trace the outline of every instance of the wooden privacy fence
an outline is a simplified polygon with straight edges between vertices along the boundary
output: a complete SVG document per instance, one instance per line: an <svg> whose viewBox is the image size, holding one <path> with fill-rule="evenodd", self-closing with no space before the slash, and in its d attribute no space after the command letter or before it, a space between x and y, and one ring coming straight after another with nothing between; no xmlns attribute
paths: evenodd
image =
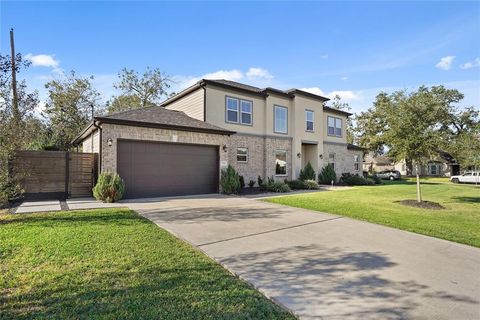
<svg viewBox="0 0 480 320"><path fill-rule="evenodd" d="M25 198L30 199L63 199L71 197L88 197L92 195L92 189L96 182L97 174L97 154L59 151L18 151L10 164L10 170L21 177L22 185L25 190Z"/></svg>

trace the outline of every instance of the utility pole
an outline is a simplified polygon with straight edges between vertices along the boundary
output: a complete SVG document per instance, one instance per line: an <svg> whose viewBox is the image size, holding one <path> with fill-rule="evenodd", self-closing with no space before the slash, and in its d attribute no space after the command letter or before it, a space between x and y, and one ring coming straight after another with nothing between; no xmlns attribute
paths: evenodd
<svg viewBox="0 0 480 320"><path fill-rule="evenodd" d="M16 62L15 55L14 38L14 34L13 27L10 31L11 56L12 78L13 101L12 106L12 114L15 127L19 124L20 120L20 114L18 104L17 88L16 73Z"/></svg>

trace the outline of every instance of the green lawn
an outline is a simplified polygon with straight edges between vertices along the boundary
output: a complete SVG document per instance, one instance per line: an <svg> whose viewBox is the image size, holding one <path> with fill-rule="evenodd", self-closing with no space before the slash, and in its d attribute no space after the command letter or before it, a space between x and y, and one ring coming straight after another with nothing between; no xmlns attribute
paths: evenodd
<svg viewBox="0 0 480 320"><path fill-rule="evenodd" d="M109 209L25 215L0 215L0 319L7 319L233 319L293 319L292 315L284 311L248 285L233 276L206 256L130 210L124 209Z"/></svg>
<svg viewBox="0 0 480 320"><path fill-rule="evenodd" d="M383 185L355 187L348 189L325 192L286 196L267 199L266 201L297 207L337 214L393 227L474 246L480 247L480 188L473 185L457 185L450 183L446 178L422 179L422 190L423 200L433 201L441 204L447 209L441 210L431 210L408 207L395 202L406 199L416 199L416 186L414 180L404 180L396 182L387 182Z"/></svg>

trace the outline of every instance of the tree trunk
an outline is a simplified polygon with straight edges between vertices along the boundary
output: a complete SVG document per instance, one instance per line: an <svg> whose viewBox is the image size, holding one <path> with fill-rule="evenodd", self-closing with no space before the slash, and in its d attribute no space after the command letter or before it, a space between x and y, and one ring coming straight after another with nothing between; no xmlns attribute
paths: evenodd
<svg viewBox="0 0 480 320"><path fill-rule="evenodd" d="M420 181L420 175L419 173L420 169L418 163L415 164L416 172L416 177L417 195L417 202L422 202L421 194Z"/></svg>

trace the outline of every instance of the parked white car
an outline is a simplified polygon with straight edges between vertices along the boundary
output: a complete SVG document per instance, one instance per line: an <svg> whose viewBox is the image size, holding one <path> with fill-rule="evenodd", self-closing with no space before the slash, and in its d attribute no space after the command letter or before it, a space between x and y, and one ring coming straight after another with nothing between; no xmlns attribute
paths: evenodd
<svg viewBox="0 0 480 320"><path fill-rule="evenodd" d="M461 175L457 175L453 176L450 177L450 181L454 183L480 183L480 172L478 171L468 171Z"/></svg>

